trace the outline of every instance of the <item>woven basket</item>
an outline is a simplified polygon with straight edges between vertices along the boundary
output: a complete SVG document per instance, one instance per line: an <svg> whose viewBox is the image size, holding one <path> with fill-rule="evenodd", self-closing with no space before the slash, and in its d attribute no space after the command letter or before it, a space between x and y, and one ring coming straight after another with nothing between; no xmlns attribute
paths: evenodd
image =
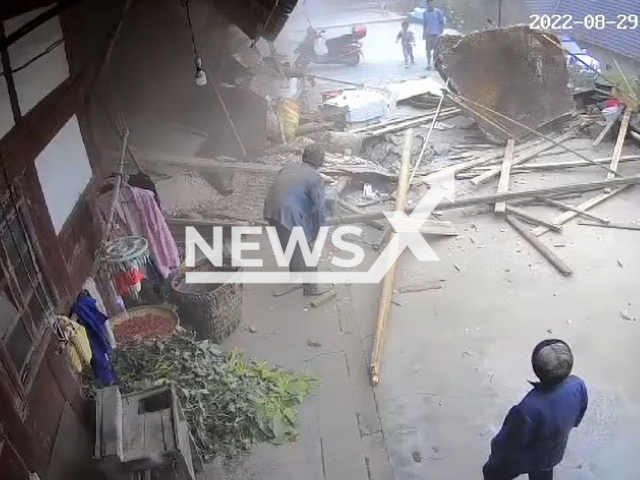
<svg viewBox="0 0 640 480"><path fill-rule="evenodd" d="M235 276L241 274L241 268L215 268L206 260L198 262L194 268L180 270L171 281L171 286L174 299L179 306L179 315L185 325L191 326L199 339L210 339L217 343L221 342L231 334L242 321L242 283L208 284L191 285L185 283L185 273L190 272L218 271L235 272Z"/></svg>

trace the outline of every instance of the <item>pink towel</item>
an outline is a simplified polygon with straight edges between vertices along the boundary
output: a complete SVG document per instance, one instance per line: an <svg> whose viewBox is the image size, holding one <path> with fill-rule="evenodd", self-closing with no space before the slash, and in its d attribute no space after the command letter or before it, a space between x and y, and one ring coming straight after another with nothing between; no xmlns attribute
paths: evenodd
<svg viewBox="0 0 640 480"><path fill-rule="evenodd" d="M149 255L163 277L167 278L170 273L180 265L179 255L177 247L162 212L155 201L153 192L123 184L120 193L120 197L116 211L116 220L123 220L130 232L119 232L119 236L127 234L146 238L149 245ZM109 202L114 192L108 192L99 198L98 205L103 217L107 215Z"/></svg>

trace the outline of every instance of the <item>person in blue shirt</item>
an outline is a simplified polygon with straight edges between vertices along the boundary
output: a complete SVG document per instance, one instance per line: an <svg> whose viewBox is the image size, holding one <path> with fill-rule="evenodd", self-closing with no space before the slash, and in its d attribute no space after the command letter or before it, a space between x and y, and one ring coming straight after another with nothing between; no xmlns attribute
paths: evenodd
<svg viewBox="0 0 640 480"><path fill-rule="evenodd" d="M438 39L443 33L445 25L445 20L443 12L439 9L433 7L433 0L427 0L426 9L423 14L423 38L426 44L426 51L428 64L427 69L431 69L432 61L432 51L435 49Z"/></svg>
<svg viewBox="0 0 640 480"><path fill-rule="evenodd" d="M499 432L492 441L490 456L483 469L484 480L512 480L523 474L528 474L530 480L553 480L553 468L560 463L563 457L571 430L581 423L588 406L588 397L586 385L580 378L570 375L573 367L573 356L569 345L562 340L552 339L543 341L535 347L532 357L533 370L540 381L532 384L533 388L519 404L510 409Z"/></svg>
<svg viewBox="0 0 640 480"><path fill-rule="evenodd" d="M317 170L324 162L324 151L318 144L311 144L305 148L302 158L303 163L288 165L281 169L265 200L263 216L276 230L283 251L285 251L294 227L299 226L303 229L305 236L310 248L318 235L319 231L325 220L326 212L330 205L326 198L324 181ZM289 265L290 272L317 272L317 266L307 266L300 247L297 243ZM303 287L304 294L313 296L325 293L328 289L314 283L305 283Z"/></svg>

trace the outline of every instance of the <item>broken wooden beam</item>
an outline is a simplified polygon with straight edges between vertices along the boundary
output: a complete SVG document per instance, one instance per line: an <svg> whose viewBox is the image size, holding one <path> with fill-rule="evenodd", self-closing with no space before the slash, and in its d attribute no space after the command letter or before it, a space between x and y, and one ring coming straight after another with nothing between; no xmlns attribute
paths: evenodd
<svg viewBox="0 0 640 480"><path fill-rule="evenodd" d="M611 179L616 175L619 161L621 156L625 141L632 113L630 108L626 108L622 118L621 125L612 157L611 163L609 167L611 171L607 176L607 179Z"/></svg>
<svg viewBox="0 0 640 480"><path fill-rule="evenodd" d="M513 159L511 165L514 166L521 164L533 158L543 152L553 147L555 145L547 143L534 148L528 152L525 152ZM486 181L501 173L501 167L495 167L471 180L471 181L475 186ZM565 141L575 136L575 132L569 132L562 135L554 140L560 142Z"/></svg>
<svg viewBox="0 0 640 480"><path fill-rule="evenodd" d="M507 214L504 219L546 259L564 276L570 276L573 274L573 270L552 251L538 238L534 235L523 225L516 219Z"/></svg>
<svg viewBox="0 0 640 480"><path fill-rule="evenodd" d="M562 231L562 227L551 223L544 220L530 213L515 207L507 206L505 212L506 213L519 218L529 223L540 226L544 226L558 233Z"/></svg>
<svg viewBox="0 0 640 480"><path fill-rule="evenodd" d="M470 100L460 97L476 106L504 119L519 127L523 128L529 132L554 144L575 155L591 164L596 165L600 168L608 171L616 176L621 176L620 174L608 167L596 163L588 157L548 136L501 113L493 110L486 106Z"/></svg>
<svg viewBox="0 0 640 480"><path fill-rule="evenodd" d="M576 212L579 216L596 221L602 223L609 223L609 220L592 214L585 211L577 207L575 207L569 204L552 199L543 197L538 197L537 199L552 206L565 210Z"/></svg>
<svg viewBox="0 0 640 480"><path fill-rule="evenodd" d="M615 124L622 113L622 110L619 108L617 112L609 119L606 125L593 143L593 146L596 147L600 144L609 131L610 132L612 128Z"/></svg>
<svg viewBox="0 0 640 480"><path fill-rule="evenodd" d="M434 115L430 115L420 119L400 123L392 125L379 129L375 129L363 132L365 136L370 137L393 133L409 128L418 127L434 119ZM452 108L442 110L439 115L439 119L445 119L457 116L460 112L458 109Z"/></svg>
<svg viewBox="0 0 640 480"><path fill-rule="evenodd" d="M392 226L393 231L397 233L405 231L414 231L418 230L421 234L425 234L449 236L458 236L458 231L451 221L427 220L407 218L400 220L399 219L394 221L395 225ZM395 229L399 226L399 230Z"/></svg>
<svg viewBox="0 0 640 480"><path fill-rule="evenodd" d="M432 282L421 283L402 286L395 290L395 293L401 294L410 293L414 293L431 290L438 290L442 288L441 281L430 281Z"/></svg>
<svg viewBox="0 0 640 480"><path fill-rule="evenodd" d="M388 239L392 231L391 225L387 225L385 229L382 233L377 243L373 244L372 247L375 251L379 251L382 250Z"/></svg>
<svg viewBox="0 0 640 480"><path fill-rule="evenodd" d="M331 290L314 299L310 301L310 305L315 308L319 307L323 305L336 297L336 293L335 290Z"/></svg>
<svg viewBox="0 0 640 480"><path fill-rule="evenodd" d="M370 378L373 385L377 385L380 381L382 352L386 335L386 325L388 318L393 293L396 269L397 262L394 262L388 270L383 280L379 301L376 325L376 330L370 365ZM410 164L413 136L411 129L406 132L402 155L398 187L394 211L404 211L406 207L406 199L410 184ZM391 232L389 241L390 254L391 258L396 258L399 247L399 241L396 241L397 233Z"/></svg>
<svg viewBox="0 0 640 480"><path fill-rule="evenodd" d="M536 163L524 165L512 169L512 171L516 172L524 170L530 171L545 170L568 169L582 167L592 167L593 164L579 160L575 161L571 161L552 163ZM636 161L640 161L640 155L628 155L620 158L619 163ZM611 162L611 157L595 159L594 162L601 164L607 164Z"/></svg>
<svg viewBox="0 0 640 480"><path fill-rule="evenodd" d="M603 223L599 223L580 221L577 224L585 226L592 226L604 228L620 229L627 230L633 230L640 231L640 225L631 223L621 223L615 222Z"/></svg>
<svg viewBox="0 0 640 480"><path fill-rule="evenodd" d="M476 159L454 165L449 166L423 177L422 181L428 184L432 182L438 182L444 176L461 172L498 160L504 156L504 151L500 150L496 150L496 151L488 153ZM538 140L525 143L517 146L515 151L523 150L526 148L541 144L543 143Z"/></svg>
<svg viewBox="0 0 640 480"><path fill-rule="evenodd" d="M497 194L505 193L509 190L509 184L510 174L515 148L515 139L510 138L507 143L505 154L500 172L500 177L497 190ZM507 202L502 201L495 203L494 213L505 213L506 203Z"/></svg>
<svg viewBox="0 0 640 480"><path fill-rule="evenodd" d="M626 189L630 185L626 185L608 192L604 192L576 206L580 210L587 210L603 202ZM562 214L552 220L552 223L556 225L562 225L575 218L580 214L574 211L570 211ZM532 230L533 235L540 237L550 231L548 228L540 226Z"/></svg>
<svg viewBox="0 0 640 480"><path fill-rule="evenodd" d="M640 175L615 178L610 180L600 180L588 182L572 184L513 192L507 192L503 194L487 195L478 196L459 199L454 202L441 202L436 208L437 211L441 211L485 204L492 204L498 201L508 201L523 198L529 198L543 196L555 196L568 193L583 192L603 188L608 186L613 187L620 187L637 184L640 184ZM384 212L378 211L364 214L330 218L327 221L327 225L332 225L344 223L355 223L370 219L380 219L385 218ZM563 215L573 214L570 218L574 218L578 214L574 212L567 212ZM415 208L409 208L404 211L409 214L415 210ZM589 209L582 206L577 207L584 210ZM596 205L607 198L595 202ZM551 221L555 224L561 224L556 221Z"/></svg>
<svg viewBox="0 0 640 480"><path fill-rule="evenodd" d="M349 212L353 214L362 214L366 212L352 205L341 198L337 198L336 201L337 205ZM385 224L381 222L374 220L363 222L379 230L385 230Z"/></svg>

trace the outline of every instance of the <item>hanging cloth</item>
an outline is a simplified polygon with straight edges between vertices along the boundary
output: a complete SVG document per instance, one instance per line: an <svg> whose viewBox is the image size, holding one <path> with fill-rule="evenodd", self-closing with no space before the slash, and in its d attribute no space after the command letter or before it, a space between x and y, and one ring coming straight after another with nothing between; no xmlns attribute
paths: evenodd
<svg viewBox="0 0 640 480"><path fill-rule="evenodd" d="M110 362L113 351L109 341L105 325L108 320L107 316L99 311L96 300L92 298L88 292L84 291L79 296L72 308L72 314L76 315L80 324L86 329L91 347L92 353L92 366L95 379L99 385L110 385L115 381L115 376Z"/></svg>
<svg viewBox="0 0 640 480"><path fill-rule="evenodd" d="M120 232L119 235L141 236L147 239L149 246L149 254L153 262L163 279L168 277L172 270L176 269L180 264L178 249L162 212L155 201L153 192L123 184L120 191L120 200L116 205L116 212L117 224L122 223L126 226L126 232ZM107 194L98 198L98 205L104 224L108 215L111 197Z"/></svg>

